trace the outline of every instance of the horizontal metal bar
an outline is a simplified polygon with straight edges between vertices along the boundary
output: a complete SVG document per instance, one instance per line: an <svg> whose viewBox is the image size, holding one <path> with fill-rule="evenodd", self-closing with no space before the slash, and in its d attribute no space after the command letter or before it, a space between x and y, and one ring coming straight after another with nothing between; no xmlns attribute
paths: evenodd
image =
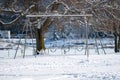
<svg viewBox="0 0 120 80"><path fill-rule="evenodd" d="M26 17L77 17L88 16L92 16L92 14L86 14L74 15L62 15L58 14L54 14L52 15L26 15Z"/></svg>

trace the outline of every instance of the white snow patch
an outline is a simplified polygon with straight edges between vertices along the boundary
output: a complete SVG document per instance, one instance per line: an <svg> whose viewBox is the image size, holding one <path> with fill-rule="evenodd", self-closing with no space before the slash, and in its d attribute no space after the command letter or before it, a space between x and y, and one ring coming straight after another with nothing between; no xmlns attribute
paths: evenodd
<svg viewBox="0 0 120 80"><path fill-rule="evenodd" d="M22 78L19 80L34 80L31 78Z"/></svg>

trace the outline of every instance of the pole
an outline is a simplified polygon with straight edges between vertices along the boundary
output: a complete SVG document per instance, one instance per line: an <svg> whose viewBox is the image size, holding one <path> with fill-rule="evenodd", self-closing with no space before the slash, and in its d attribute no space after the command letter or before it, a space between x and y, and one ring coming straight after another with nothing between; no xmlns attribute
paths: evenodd
<svg viewBox="0 0 120 80"><path fill-rule="evenodd" d="M89 57L89 53L88 44L88 31L87 20L86 16L84 17L85 21L86 33L86 45L85 56L86 54L88 58Z"/></svg>
<svg viewBox="0 0 120 80"><path fill-rule="evenodd" d="M86 14L74 15L64 15L58 14L54 14L52 15L26 15L26 17L36 18L41 17L81 17L84 16L82 17L87 16L92 16L92 14Z"/></svg>

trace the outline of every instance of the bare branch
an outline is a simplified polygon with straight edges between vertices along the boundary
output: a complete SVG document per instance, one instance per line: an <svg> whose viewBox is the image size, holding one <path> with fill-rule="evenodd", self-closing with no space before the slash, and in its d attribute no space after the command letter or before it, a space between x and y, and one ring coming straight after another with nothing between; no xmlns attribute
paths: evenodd
<svg viewBox="0 0 120 80"><path fill-rule="evenodd" d="M68 5L61 1L53 1L51 4L46 7L46 14L48 14L48 11L50 7L54 6L55 3L59 5L63 5L65 10L63 14L66 14L67 13L69 9Z"/></svg>
<svg viewBox="0 0 120 80"><path fill-rule="evenodd" d="M117 20L120 21L120 19L116 16L113 14L111 14L113 13L108 10L106 8L105 10Z"/></svg>
<svg viewBox="0 0 120 80"><path fill-rule="evenodd" d="M0 20L0 24L1 23L4 25L9 25L15 22L20 19L20 18L28 13L30 9L31 9L36 5L32 5L27 9L26 10L26 11L22 13L20 13L20 15L15 19L10 22L6 23Z"/></svg>

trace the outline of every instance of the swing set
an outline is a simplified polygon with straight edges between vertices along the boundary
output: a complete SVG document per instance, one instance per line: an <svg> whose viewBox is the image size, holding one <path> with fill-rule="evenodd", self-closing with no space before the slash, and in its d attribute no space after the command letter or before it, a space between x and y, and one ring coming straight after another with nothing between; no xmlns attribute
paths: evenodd
<svg viewBox="0 0 120 80"><path fill-rule="evenodd" d="M55 45L59 45L60 43L59 44L57 39L54 44L50 43L50 47L46 49L47 54L45 55L49 54L47 55L52 55L49 53L54 53L54 55L57 51L57 50L61 49L61 54L68 55L70 54L66 54L70 52L70 50L74 48L75 49L75 53L76 55L76 51L80 52L84 50L85 50L85 56L86 54L88 58L89 56L89 50L91 47L90 43L89 45L88 30L88 26L87 19L85 18L93 16L90 14L86 14L88 15L35 15L37 16L33 15L27 15L26 17L28 18L26 22L27 22L23 28L23 31L26 30L26 36L27 36L27 31L30 30L32 41L32 45L35 58L36 56L36 52L37 50L35 49L38 49L34 47L33 38L33 36L32 27L29 19L32 18L47 17L51 17L49 16L56 17L84 17L85 23L85 31L86 35L85 40L85 44L83 43L85 45L80 45L83 44L78 42L83 38L79 37L81 38L75 41L75 45L73 46L70 45L71 43L72 42L71 39L67 38L68 39L63 39L63 43L65 43L60 47L62 48L59 48ZM102 42L102 40L99 35L99 38L96 38L96 36L94 36L94 45L93 43L92 48L96 49L96 50L99 56L100 53L99 48L100 50L99 46L101 46L101 50L103 50L104 54L107 54L104 48L104 46ZM21 37L19 40L19 43L16 50L14 57L14 59L16 58L20 44L21 41ZM25 51L27 46L25 45L24 46L23 55L23 59L25 56ZM96 35L95 33L96 31L95 32L92 26L93 33ZM27 37L25 39L25 43L26 45L27 40L26 42L27 38ZM69 44L67 47L66 44L67 43ZM64 34L66 34L65 32ZM78 33L77 35L79 35ZM99 40L99 44L98 42ZM68 41L70 42L67 42Z"/></svg>

